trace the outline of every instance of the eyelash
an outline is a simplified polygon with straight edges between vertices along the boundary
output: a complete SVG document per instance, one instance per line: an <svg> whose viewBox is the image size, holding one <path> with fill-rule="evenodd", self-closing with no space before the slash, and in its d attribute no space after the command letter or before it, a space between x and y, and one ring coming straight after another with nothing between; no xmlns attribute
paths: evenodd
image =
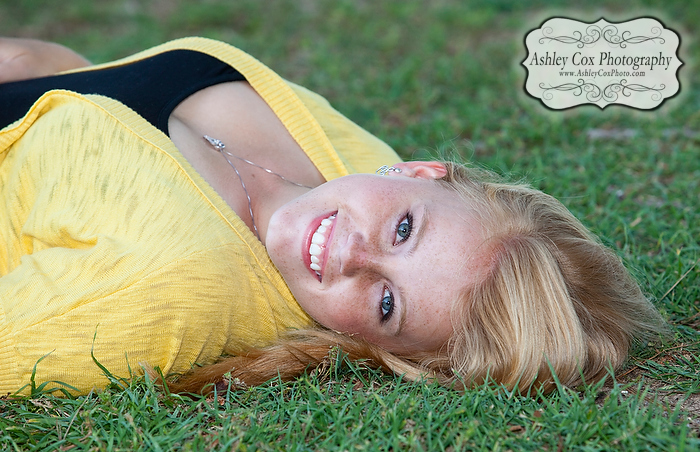
<svg viewBox="0 0 700 452"><path fill-rule="evenodd" d="M396 237L399 239L396 244L402 243L406 241L410 238L412 232L413 226L413 216L409 211L397 225L396 230ZM399 229L404 222L406 222L408 229L405 237L399 238Z"/></svg>
<svg viewBox="0 0 700 452"><path fill-rule="evenodd" d="M384 323L390 319L394 311L395 304L393 295L387 287L384 287L384 289L380 303L381 322ZM408 240L411 236L413 225L413 216L409 211L402 219L396 227L396 235L399 239L396 244L400 244ZM399 237L399 229L404 222L407 224L407 229L405 237ZM385 309L384 304L385 300L389 303L389 307Z"/></svg>
<svg viewBox="0 0 700 452"><path fill-rule="evenodd" d="M382 298L380 302L381 323L387 322L391 317L394 311L394 305L395 307L393 295L390 290L386 287L384 287ZM385 313L384 302L387 298L390 304L389 308L388 308Z"/></svg>

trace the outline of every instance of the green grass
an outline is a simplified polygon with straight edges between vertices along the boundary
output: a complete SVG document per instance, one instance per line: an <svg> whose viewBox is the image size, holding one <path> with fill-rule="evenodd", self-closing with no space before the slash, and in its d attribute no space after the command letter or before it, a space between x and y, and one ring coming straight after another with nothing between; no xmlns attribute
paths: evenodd
<svg viewBox="0 0 700 452"><path fill-rule="evenodd" d="M47 396L0 402L5 412L0 422L4 450L82 449L87 450L228 450L235 447L244 450L466 450L570 450L576 448L598 450L665 450L697 447L698 441L691 437L680 410L646 402L642 384L635 388L637 396L618 385L605 393L598 384L580 392L562 389L546 397L523 397L498 389L484 387L461 393L435 385L415 383L408 384L338 360L325 375L313 374L288 384L273 381L264 386L243 391L229 391L204 399L192 400L176 396L166 396L162 390L142 381L126 387L116 385L103 393L65 400Z"/></svg>
<svg viewBox="0 0 700 452"><path fill-rule="evenodd" d="M696 25L700 20L700 8L687 1L637 0L590 1L587 7L569 11L575 18L592 21L602 16L618 21L647 14L659 17L682 35L682 93L654 111L640 112L620 107L587 107L551 113L523 93L524 34L551 15L569 12L565 1L467 0L418 1L224 0L74 0L66 3L43 0L0 0L0 34L56 40L73 47L95 62L108 61L176 37L198 35L224 40L253 54L285 77L326 96L339 110L392 145L406 159L449 154L529 181L562 200L574 213L622 255L676 333L671 343L638 347L618 383L586 388L579 392L562 389L547 397L519 397L497 388L482 387L462 393L428 385L399 383L396 379L338 363L325 375L313 375L288 384L274 382L262 387L195 400L171 396L142 380L84 397L62 399L48 395L17 400L0 400L0 450L170 450L365 449L450 450L693 450L700 447L700 244L700 98ZM591 130L634 130L632 137L593 139Z"/></svg>

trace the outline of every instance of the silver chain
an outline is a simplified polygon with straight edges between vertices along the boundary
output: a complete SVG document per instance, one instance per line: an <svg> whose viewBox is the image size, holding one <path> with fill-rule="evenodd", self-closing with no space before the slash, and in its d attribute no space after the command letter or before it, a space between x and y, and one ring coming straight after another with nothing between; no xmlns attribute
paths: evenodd
<svg viewBox="0 0 700 452"><path fill-rule="evenodd" d="M226 160L233 169L238 177L247 198L249 212L255 234L260 241L260 236L255 221L252 208L252 201L242 177L235 165L230 161L229 156L242 161L250 165L263 170L268 173L276 176L288 183L305 188L312 189L312 187L292 181L273 171L244 158L235 155L226 150L226 146L222 141L204 134L203 138L215 149L223 155Z"/></svg>

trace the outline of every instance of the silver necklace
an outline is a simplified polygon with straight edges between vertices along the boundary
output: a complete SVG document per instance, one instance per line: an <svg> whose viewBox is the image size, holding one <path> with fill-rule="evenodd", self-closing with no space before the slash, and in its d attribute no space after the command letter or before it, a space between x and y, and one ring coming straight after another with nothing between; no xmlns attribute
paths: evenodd
<svg viewBox="0 0 700 452"><path fill-rule="evenodd" d="M222 154L228 163L234 170L239 180L247 198L249 212L255 235L260 240L260 236L255 221L252 208L252 201L245 184L237 168L229 158L230 157L240 160L250 165L263 170L268 173L278 177L284 181L297 186L305 188L312 189L312 187L292 181L273 171L244 158L235 155L226 150L226 145L221 140L205 135L202 137L216 150Z"/></svg>

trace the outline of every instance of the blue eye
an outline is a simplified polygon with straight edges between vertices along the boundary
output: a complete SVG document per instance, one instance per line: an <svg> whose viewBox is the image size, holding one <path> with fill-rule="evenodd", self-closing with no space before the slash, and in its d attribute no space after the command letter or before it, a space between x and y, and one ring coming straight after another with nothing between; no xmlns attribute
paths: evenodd
<svg viewBox="0 0 700 452"><path fill-rule="evenodd" d="M387 321L391 316L393 312L394 308L394 300L393 295L388 288L385 288L383 294L380 304L380 309L382 316L382 320L381 318L382 323Z"/></svg>
<svg viewBox="0 0 700 452"><path fill-rule="evenodd" d="M396 236L397 244L406 241L410 236L412 231L413 223L413 218L410 213L405 216L397 226L396 231Z"/></svg>

